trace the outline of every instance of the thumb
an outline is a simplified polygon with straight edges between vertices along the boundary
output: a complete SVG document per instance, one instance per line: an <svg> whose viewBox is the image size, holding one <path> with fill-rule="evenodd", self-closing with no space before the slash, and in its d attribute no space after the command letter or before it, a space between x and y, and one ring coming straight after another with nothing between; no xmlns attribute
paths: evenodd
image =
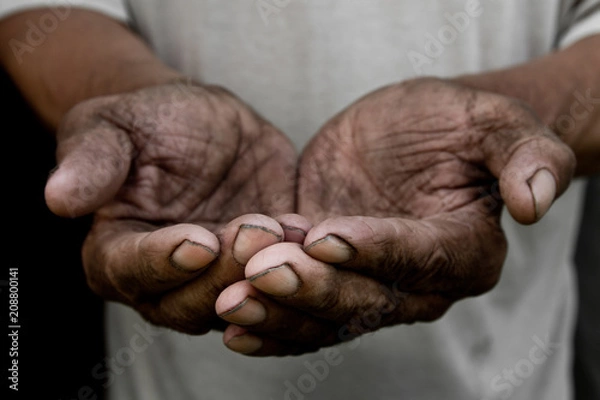
<svg viewBox="0 0 600 400"><path fill-rule="evenodd" d="M133 146L126 132L105 121L96 122L91 127L89 123L79 124L80 118L69 121L59 127L57 151L58 166L48 179L45 189L45 198L47 205L52 212L60 216L71 217L81 216L94 211L113 198L126 179L131 162Z"/></svg>
<svg viewBox="0 0 600 400"><path fill-rule="evenodd" d="M490 170L499 180L500 193L505 204L512 217L518 222L524 224L531 224L537 222L547 213L555 199L559 197L568 187L574 174L576 159L571 149L547 128L538 126L528 129L521 129L516 132L501 132L490 135L484 142L484 150L487 166Z"/></svg>

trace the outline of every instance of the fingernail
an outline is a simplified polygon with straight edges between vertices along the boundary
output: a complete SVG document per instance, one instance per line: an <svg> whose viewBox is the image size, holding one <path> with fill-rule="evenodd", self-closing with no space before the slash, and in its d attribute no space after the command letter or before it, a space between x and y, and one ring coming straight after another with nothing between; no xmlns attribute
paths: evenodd
<svg viewBox="0 0 600 400"><path fill-rule="evenodd" d="M280 242L283 239L281 235L267 228L261 226L246 224L240 225L240 227L233 246L233 258L240 264L245 265L254 254L260 250L272 244Z"/></svg>
<svg viewBox="0 0 600 400"><path fill-rule="evenodd" d="M261 348L263 344L263 340L258 337L250 334L245 334L234 337L227 342L226 345L230 350L240 353L245 354L250 354L255 352Z"/></svg>
<svg viewBox="0 0 600 400"><path fill-rule="evenodd" d="M302 244L307 234L307 232L297 227L290 226L286 225L281 225L284 231L285 236L284 241L287 242L292 242Z"/></svg>
<svg viewBox="0 0 600 400"><path fill-rule="evenodd" d="M536 216L536 221L542 218L547 212L555 199L556 193L556 182L553 175L546 169L540 169L528 182L533 196Z"/></svg>
<svg viewBox="0 0 600 400"><path fill-rule="evenodd" d="M316 241L305 247L305 252L317 259L323 262L333 264L339 264L347 262L354 258L357 252L348 242L335 235L329 235Z"/></svg>
<svg viewBox="0 0 600 400"><path fill-rule="evenodd" d="M249 278L249 280L255 288L272 295L281 297L290 296L296 293L301 285L301 281L288 264L284 264L280 266L271 268L264 271Z"/></svg>
<svg viewBox="0 0 600 400"><path fill-rule="evenodd" d="M222 318L231 323L239 325L251 325L259 323L265 320L267 315L265 307L257 300L251 297L248 297L234 308L226 312L219 315Z"/></svg>
<svg viewBox="0 0 600 400"><path fill-rule="evenodd" d="M172 254L170 258L171 264L173 267L181 271L189 273L194 273L208 266L218 255L211 249L203 245L186 239L183 243L180 244Z"/></svg>

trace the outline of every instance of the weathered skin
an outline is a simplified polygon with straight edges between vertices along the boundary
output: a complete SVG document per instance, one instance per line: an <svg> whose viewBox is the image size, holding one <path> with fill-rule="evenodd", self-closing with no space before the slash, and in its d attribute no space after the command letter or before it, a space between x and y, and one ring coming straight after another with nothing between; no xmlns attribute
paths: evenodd
<svg viewBox="0 0 600 400"><path fill-rule="evenodd" d="M104 298L123 302L135 308L151 321L190 333L202 333L213 327L215 319L214 303L220 291L231 283L244 278L243 270L233 256L233 244L240 228L257 225L258 229L243 229L250 235L239 257L245 261L258 249L284 239L284 233L278 222L264 215L275 216L293 211L294 201L296 155L288 139L233 95L221 88L178 83L147 88L128 94L97 98L81 103L68 113L58 132L58 157L61 167L50 180L46 195L54 210L63 215L80 215L96 209L94 223L83 249L83 260L89 283L93 290ZM191 263L186 272L174 267L174 250L186 240L193 242L179 254L180 264ZM65 191L70 194L68 202L55 200L53 194L58 191L63 200ZM199 280L195 278L215 259Z"/></svg>
<svg viewBox="0 0 600 400"><path fill-rule="evenodd" d="M437 79L420 79L382 88L357 101L326 124L307 147L301 158L298 195L298 211L316 225L307 235L304 249L289 243L277 244L259 252L247 265L246 274L254 287L241 282L226 290L216 303L219 311L249 295L260 300L267 308L267 320L243 329L262 333L263 345L253 355L287 354L313 348L319 343L326 345L389 325L436 320L458 299L484 293L492 289L499 279L506 252L506 240L500 225L502 203L500 193L513 217L523 223L535 222L550 205L540 198L537 205L531 195L530 180L538 170L546 170L542 175L556 182L556 192L561 193L567 186L574 168L574 158L570 149L542 124L526 106L516 100ZM299 278L297 285L285 293L283 278L291 280L280 265L287 265ZM285 312L286 307L303 310L306 316L291 318ZM225 332L225 341L243 331L232 327ZM284 323L293 335L285 336L276 328ZM319 320L323 326L333 327L329 331L315 328ZM374 324L357 323L367 316Z"/></svg>

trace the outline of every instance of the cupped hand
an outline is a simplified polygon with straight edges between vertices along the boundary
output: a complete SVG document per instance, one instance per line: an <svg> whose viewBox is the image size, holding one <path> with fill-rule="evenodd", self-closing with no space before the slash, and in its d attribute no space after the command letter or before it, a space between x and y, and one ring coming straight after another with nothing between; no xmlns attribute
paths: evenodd
<svg viewBox="0 0 600 400"><path fill-rule="evenodd" d="M482 294L492 289L499 280L507 248L500 221L503 205L517 222L528 224L538 221L569 184L576 164L571 150L543 125L526 105L514 99L488 92L471 89L456 82L436 79L419 79L382 88L358 100L325 125L304 151L299 168L298 211L315 224L306 237L303 247L288 243L274 244L251 257L245 271L248 280L236 283L222 293L217 302L217 311L231 324L224 333L225 343L233 350L253 355L294 354L338 342L385 326L435 320L444 314L452 304L463 298ZM242 312L247 304L262 310L261 314Z"/></svg>
<svg viewBox="0 0 600 400"><path fill-rule="evenodd" d="M214 309L215 300L222 289L244 277L243 266L257 251L285 239L286 233L279 221L269 217L292 212L294 208L296 161L293 147L286 137L232 94L219 87L174 83L150 87L129 93L91 99L76 106L65 116L57 134L58 169L50 176L45 193L48 206L55 214L73 217L94 212L93 225L82 250L85 271L90 287L103 298L129 304L151 322L189 333L203 333L220 324ZM303 240L303 222L288 231L298 241ZM298 218L292 216L292 225Z"/></svg>

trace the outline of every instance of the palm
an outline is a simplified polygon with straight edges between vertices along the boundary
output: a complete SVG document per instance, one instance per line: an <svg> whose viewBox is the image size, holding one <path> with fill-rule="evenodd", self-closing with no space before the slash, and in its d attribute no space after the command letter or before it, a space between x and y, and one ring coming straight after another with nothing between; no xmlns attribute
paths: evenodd
<svg viewBox="0 0 600 400"><path fill-rule="evenodd" d="M104 114L109 122L129 133L134 154L129 175L114 200L99 210L97 214L100 218L113 219L129 218L162 225L186 222L201 224L214 230L242 214L257 213L273 215L292 211L295 163L294 150L285 137L232 96L219 89L188 86L182 89L160 87L132 96ZM174 97L171 90L185 90L185 96Z"/></svg>
<svg viewBox="0 0 600 400"><path fill-rule="evenodd" d="M394 217L423 223L426 231L435 226L447 234L439 238L439 254L430 254L431 258L410 260L417 265L432 264L433 269L425 268L421 273L407 272L407 276L390 276L389 279L402 279L402 289L413 292L428 292L434 281L445 282L443 286L452 291L462 279L468 278L479 283L469 291L457 290L457 297L478 293L489 289L497 280L506 251L506 243L499 221L501 203L495 177L488 170L482 144L483 139L492 131L526 128L531 120L514 118L514 126L495 126L494 104L478 105L478 100L491 101L495 99L476 99L469 90L434 80L422 80L383 88L358 101L327 124L309 145L303 154L300 169L300 211L317 223L330 217L351 216ZM448 276L446 267L476 260L485 266L467 276L458 271L455 276Z"/></svg>
<svg viewBox="0 0 600 400"><path fill-rule="evenodd" d="M474 209L482 207L479 199L482 195L495 193L492 186L496 179L486 170L476 139L484 132L478 126L469 126L463 103L455 97L451 103L445 96L455 96L460 93L441 93L416 87L396 87L382 89L356 103L325 126L303 154L300 194L306 199L301 204L306 212L318 220L337 215L401 216L411 218L424 218L469 207Z"/></svg>

